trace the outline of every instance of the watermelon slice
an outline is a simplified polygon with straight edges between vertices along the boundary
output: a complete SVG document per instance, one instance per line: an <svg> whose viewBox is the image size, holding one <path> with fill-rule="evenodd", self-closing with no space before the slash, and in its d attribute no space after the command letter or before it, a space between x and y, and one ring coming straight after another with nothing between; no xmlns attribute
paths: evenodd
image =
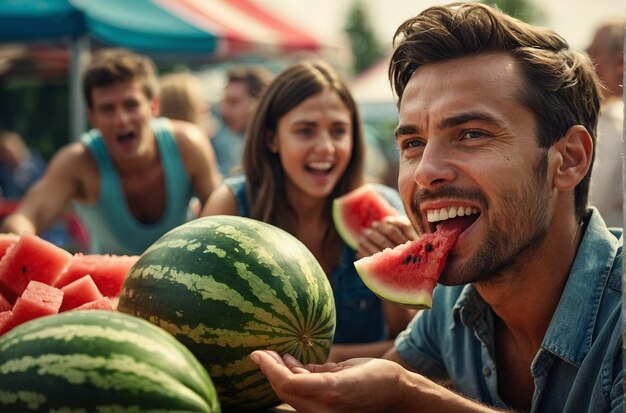
<svg viewBox="0 0 626 413"><path fill-rule="evenodd" d="M436 232L423 235L417 240L409 241L394 248L388 248L370 256L357 260L354 264L356 269L366 286L381 298L413 308L431 308L433 291L445 265L447 257L462 229L458 227L450 227L446 228L439 226Z"/></svg>
<svg viewBox="0 0 626 413"><path fill-rule="evenodd" d="M346 244L355 250L358 249L358 242L364 229L369 228L374 221L378 221L387 216L394 215L399 215L398 211L390 205L388 201L370 184L366 184L338 198L333 201L333 216L334 224L339 234Z"/></svg>

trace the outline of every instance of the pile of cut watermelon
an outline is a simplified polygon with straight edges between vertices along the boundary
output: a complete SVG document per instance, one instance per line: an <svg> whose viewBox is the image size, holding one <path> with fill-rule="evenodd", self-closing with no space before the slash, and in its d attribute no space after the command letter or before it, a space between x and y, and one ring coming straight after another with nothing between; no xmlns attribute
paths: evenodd
<svg viewBox="0 0 626 413"><path fill-rule="evenodd" d="M50 242L30 233L24 233L20 236L12 234L0 234L0 335L29 320L70 310L94 309L115 310L122 286L130 268L138 260L139 256L86 254L78 253L74 255Z"/></svg>

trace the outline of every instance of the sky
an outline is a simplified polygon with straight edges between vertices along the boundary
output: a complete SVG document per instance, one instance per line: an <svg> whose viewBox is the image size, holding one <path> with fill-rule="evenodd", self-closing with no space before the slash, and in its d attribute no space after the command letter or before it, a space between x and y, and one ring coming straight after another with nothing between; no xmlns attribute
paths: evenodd
<svg viewBox="0 0 626 413"><path fill-rule="evenodd" d="M587 46L595 28L602 20L617 14L626 15L626 0L529 0L542 11L546 21L534 23L553 29L567 40L572 48L582 50ZM317 0L304 2L291 0L260 1L266 7L289 16L291 20L303 28L330 42L340 36L346 21L346 15L355 0ZM379 40L384 44L390 45L391 39L396 28L405 20L431 5L448 3L448 1L422 0L360 0L365 4L371 22Z"/></svg>

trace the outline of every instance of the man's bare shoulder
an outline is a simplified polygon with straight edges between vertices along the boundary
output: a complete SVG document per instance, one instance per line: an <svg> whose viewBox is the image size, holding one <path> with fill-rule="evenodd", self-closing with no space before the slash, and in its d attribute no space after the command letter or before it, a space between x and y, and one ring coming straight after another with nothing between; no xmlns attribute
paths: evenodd
<svg viewBox="0 0 626 413"><path fill-rule="evenodd" d="M97 167L94 158L86 147L81 142L75 142L67 145L58 150L52 159L50 165L51 169L61 170L74 175L81 176L86 173L97 172Z"/></svg>
<svg viewBox="0 0 626 413"><path fill-rule="evenodd" d="M204 135L204 134L200 128L194 124L189 122L177 120L170 120L172 129L172 132L178 146L185 149L190 148L204 147L208 142L208 137Z"/></svg>

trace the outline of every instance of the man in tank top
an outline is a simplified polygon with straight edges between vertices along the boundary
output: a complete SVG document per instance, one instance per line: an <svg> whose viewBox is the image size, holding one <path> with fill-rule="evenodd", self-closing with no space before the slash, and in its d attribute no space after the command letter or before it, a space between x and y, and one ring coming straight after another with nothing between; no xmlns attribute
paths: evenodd
<svg viewBox="0 0 626 413"><path fill-rule="evenodd" d="M159 108L158 86L154 65L147 57L120 49L105 49L96 55L88 67L83 80L84 93L88 108L88 117L94 129L83 135L81 140L61 148L51 161L44 176L37 182L23 199L18 209L4 220L1 231L19 233L26 231L37 234L47 230L71 203L87 228L90 238L90 253L139 254L168 230L185 222L189 217L188 208L191 197L196 195L202 204L221 180L211 146L198 128L186 122L155 118Z"/></svg>

